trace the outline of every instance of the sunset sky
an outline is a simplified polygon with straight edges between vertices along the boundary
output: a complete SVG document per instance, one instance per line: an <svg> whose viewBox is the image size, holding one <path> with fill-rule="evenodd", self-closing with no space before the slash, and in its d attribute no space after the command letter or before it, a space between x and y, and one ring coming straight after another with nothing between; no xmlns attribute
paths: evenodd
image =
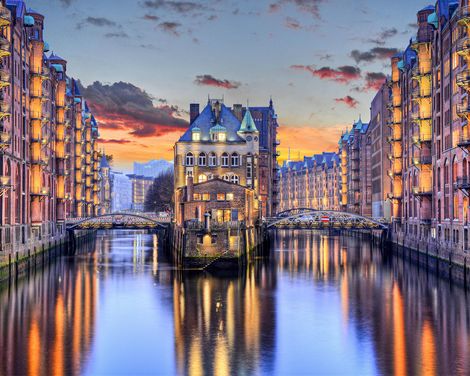
<svg viewBox="0 0 470 376"><path fill-rule="evenodd" d="M416 12L425 6L426 2L406 0L387 1L383 0L200 0L30 0L26 3L46 17L45 37L54 52L68 61L68 74L81 80L85 94L100 124L101 144L108 154L114 155L116 169L131 171L132 162L163 158L172 160L172 146L187 126L189 102L206 103L208 94L215 99L224 96L226 105L249 102L253 106L267 105L271 95L279 116L282 159L290 146L292 156L309 155L326 150L335 150L340 133L361 115L368 122L370 102L377 87L389 72L389 56L405 46L415 32Z"/></svg>

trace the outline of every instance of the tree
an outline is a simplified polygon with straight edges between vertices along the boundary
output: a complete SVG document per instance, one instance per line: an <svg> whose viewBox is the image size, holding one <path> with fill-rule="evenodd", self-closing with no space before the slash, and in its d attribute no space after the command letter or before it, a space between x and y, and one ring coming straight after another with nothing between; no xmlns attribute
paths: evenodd
<svg viewBox="0 0 470 376"><path fill-rule="evenodd" d="M171 170L164 172L154 179L154 181L147 193L144 205L145 211L150 212L172 211L173 209L174 178L173 170Z"/></svg>

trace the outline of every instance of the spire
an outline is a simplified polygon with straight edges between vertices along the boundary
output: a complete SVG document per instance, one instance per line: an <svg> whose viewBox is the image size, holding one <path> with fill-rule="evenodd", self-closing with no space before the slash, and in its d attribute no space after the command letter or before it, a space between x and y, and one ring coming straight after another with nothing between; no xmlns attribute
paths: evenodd
<svg viewBox="0 0 470 376"><path fill-rule="evenodd" d="M269 106L272 110L273 107L273 104L272 95L270 97Z"/></svg>
<svg viewBox="0 0 470 376"><path fill-rule="evenodd" d="M238 132L258 132L258 130L255 123L247 104L247 108L243 119L241 123L240 128Z"/></svg>

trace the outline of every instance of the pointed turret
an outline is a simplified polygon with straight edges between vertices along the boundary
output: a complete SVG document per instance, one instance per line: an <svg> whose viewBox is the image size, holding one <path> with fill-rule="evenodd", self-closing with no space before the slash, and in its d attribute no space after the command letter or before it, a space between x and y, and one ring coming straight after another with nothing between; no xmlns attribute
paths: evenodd
<svg viewBox="0 0 470 376"><path fill-rule="evenodd" d="M250 111L248 107L242 122L241 123L240 128L238 132L241 133L258 133L258 130L255 123Z"/></svg>

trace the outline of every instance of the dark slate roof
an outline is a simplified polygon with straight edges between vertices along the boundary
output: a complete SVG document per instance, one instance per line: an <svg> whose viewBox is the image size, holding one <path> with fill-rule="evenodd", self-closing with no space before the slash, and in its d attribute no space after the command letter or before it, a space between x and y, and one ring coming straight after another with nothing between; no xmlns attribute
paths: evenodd
<svg viewBox="0 0 470 376"><path fill-rule="evenodd" d="M188 142L192 140L192 130L196 127L200 129L201 135L201 141L210 141L210 128L216 125L215 120L215 116L212 110L212 106L209 103L200 114L193 122L187 130L179 140L181 142ZM237 132L240 128L241 123L235 116L230 109L223 104L221 104L221 110L219 124L226 128L227 134L226 136L227 142L244 142L244 139L239 136Z"/></svg>
<svg viewBox="0 0 470 376"><path fill-rule="evenodd" d="M103 168L110 168L110 166L106 157L105 153L102 153L100 164L100 167Z"/></svg>
<svg viewBox="0 0 470 376"><path fill-rule="evenodd" d="M55 52L52 52L48 59L51 60L60 60L65 61L65 59L64 59L58 55L56 54L53 53Z"/></svg>

